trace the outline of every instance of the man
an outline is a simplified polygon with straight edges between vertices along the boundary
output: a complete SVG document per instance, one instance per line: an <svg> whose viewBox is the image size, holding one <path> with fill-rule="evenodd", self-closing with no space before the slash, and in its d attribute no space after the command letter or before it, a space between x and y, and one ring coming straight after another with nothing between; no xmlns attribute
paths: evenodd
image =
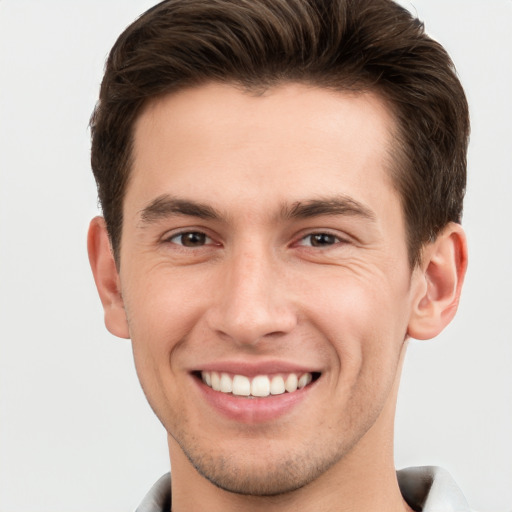
<svg viewBox="0 0 512 512"><path fill-rule="evenodd" d="M168 433L172 474L159 481L142 504L139 511L232 510L380 510L470 510L448 475L429 467L395 473L393 461L393 420L400 373L408 338L432 339L450 322L456 311L467 262L466 238L460 226L469 125L466 99L447 53L406 10L388 0L170 0L155 6L124 31L110 52L98 104L92 118L92 162L104 215L91 221L88 244L91 264L104 309L106 326L114 335L132 339L136 369L147 399Z"/></svg>

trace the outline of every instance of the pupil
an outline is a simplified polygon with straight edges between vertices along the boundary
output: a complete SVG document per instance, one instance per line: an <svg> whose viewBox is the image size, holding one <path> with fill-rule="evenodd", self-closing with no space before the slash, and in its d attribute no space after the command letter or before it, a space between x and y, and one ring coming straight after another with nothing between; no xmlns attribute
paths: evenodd
<svg viewBox="0 0 512 512"><path fill-rule="evenodd" d="M187 233L183 235L182 236L182 243L184 246L191 247L197 246L204 245L206 236L205 234L196 232L190 232L192 233Z"/></svg>
<svg viewBox="0 0 512 512"><path fill-rule="evenodd" d="M322 234L318 234L312 235L312 242L311 242L313 246L319 246L330 245L334 243L335 243L335 238L334 236L329 234L321 233Z"/></svg>

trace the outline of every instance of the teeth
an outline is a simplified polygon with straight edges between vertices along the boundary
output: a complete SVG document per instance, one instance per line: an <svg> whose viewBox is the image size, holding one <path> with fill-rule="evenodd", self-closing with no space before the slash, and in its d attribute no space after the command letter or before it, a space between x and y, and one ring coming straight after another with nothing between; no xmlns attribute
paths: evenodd
<svg viewBox="0 0 512 512"><path fill-rule="evenodd" d="M232 391L234 395L245 396L249 396L251 393L251 385L250 381L247 377L240 375L235 375L233 379Z"/></svg>
<svg viewBox="0 0 512 512"><path fill-rule="evenodd" d="M297 390L298 380L298 378L296 374L290 374L287 378L285 382L285 388L287 392L293 392Z"/></svg>
<svg viewBox="0 0 512 512"><path fill-rule="evenodd" d="M211 375L211 387L216 391L220 391L220 377L218 373L216 372L212 372Z"/></svg>
<svg viewBox="0 0 512 512"><path fill-rule="evenodd" d="M294 373L283 375L277 375L270 377L266 375L260 375L253 378L252 381L247 377L242 375L237 375L231 376L227 373L223 373L203 371L201 375L203 382L214 390L239 396L267 397L270 395L278 395L286 392L291 393L303 388L312 382L312 373L306 373L298 375Z"/></svg>
<svg viewBox="0 0 512 512"><path fill-rule="evenodd" d="M299 378L298 383L298 388L301 389L305 387L307 385L312 381L312 375L308 373L306 374L304 374Z"/></svg>
<svg viewBox="0 0 512 512"><path fill-rule="evenodd" d="M283 377L279 376L274 376L276 377L273 377L270 383L270 394L274 395L283 394L285 391L285 385Z"/></svg>
<svg viewBox="0 0 512 512"><path fill-rule="evenodd" d="M220 379L220 391L225 393L229 393L232 392L233 388L233 383L228 374L222 373Z"/></svg>
<svg viewBox="0 0 512 512"><path fill-rule="evenodd" d="M269 377L261 375L263 376L258 376L253 379L251 385L251 396L264 397L269 396L270 392L270 382Z"/></svg>
<svg viewBox="0 0 512 512"><path fill-rule="evenodd" d="M210 387L212 387L211 374L210 372L203 372L202 374L202 378L205 383L206 384Z"/></svg>

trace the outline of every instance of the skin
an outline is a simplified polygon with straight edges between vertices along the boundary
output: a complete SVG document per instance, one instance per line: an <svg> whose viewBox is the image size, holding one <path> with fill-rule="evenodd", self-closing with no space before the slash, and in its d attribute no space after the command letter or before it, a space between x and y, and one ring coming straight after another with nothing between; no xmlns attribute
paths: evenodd
<svg viewBox="0 0 512 512"><path fill-rule="evenodd" d="M461 227L450 223L433 243L424 248L421 266L409 268L401 204L389 176L395 119L375 94L347 94L288 83L255 96L229 85L211 84L169 95L149 103L135 124L133 168L124 203L124 218L119 268L114 264L103 219L92 220L89 236L89 254L109 330L118 336L132 339L136 369L148 401L168 432L173 479L173 510L353 510L364 511L408 510L397 485L393 461L393 420L401 366L408 336L427 339L439 333L455 314L466 265L466 242ZM320 376L291 409L269 421L238 420L223 415L205 399L195 372L227 361L231 366L285 364L316 371Z"/></svg>

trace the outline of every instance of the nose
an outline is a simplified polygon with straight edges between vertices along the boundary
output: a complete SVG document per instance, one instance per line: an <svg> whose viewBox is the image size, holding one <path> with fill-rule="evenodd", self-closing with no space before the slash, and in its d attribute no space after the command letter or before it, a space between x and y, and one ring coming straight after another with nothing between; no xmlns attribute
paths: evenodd
<svg viewBox="0 0 512 512"><path fill-rule="evenodd" d="M247 250L232 256L224 265L217 281L218 287L207 315L209 328L222 337L226 337L240 345L251 345L256 344L264 339L279 338L292 331L297 323L296 311L289 296L285 275L277 262L268 254Z"/></svg>

